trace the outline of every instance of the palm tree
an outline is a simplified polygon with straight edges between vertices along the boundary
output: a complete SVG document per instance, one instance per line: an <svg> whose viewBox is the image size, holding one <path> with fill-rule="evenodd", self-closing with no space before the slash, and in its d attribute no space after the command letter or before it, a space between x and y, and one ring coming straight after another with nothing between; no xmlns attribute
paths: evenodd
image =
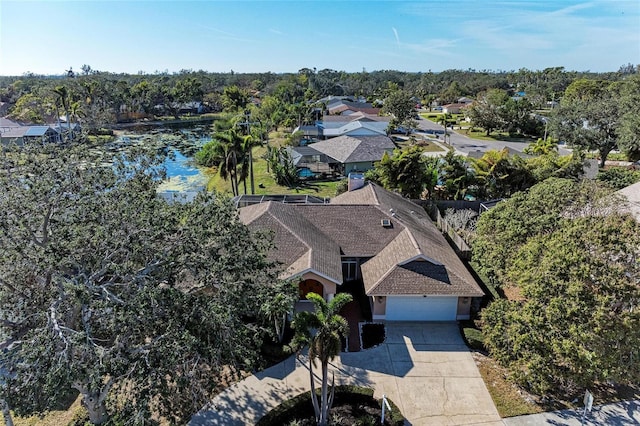
<svg viewBox="0 0 640 426"><path fill-rule="evenodd" d="M58 126L62 131L62 127L60 123L60 115L58 109L59 106L62 106L64 110L66 115L66 119L69 131L69 136L72 140L72 137L70 123L70 114L69 110L70 102L69 104L70 98L69 93L65 85L56 86L53 91L57 98L55 104L57 114L58 122Z"/></svg>
<svg viewBox="0 0 640 426"><path fill-rule="evenodd" d="M227 129L229 130L214 133L212 141L207 143L195 154L196 163L208 167L216 167L222 179L231 181L232 191L234 196L239 195L238 186L238 165L242 160L242 138L236 133L234 129Z"/></svg>
<svg viewBox="0 0 640 426"><path fill-rule="evenodd" d="M440 124L444 127L444 134L443 139L446 144L447 142L448 130L447 132L448 121L451 117L451 114L447 113L443 113L438 117L437 122Z"/></svg>
<svg viewBox="0 0 640 426"><path fill-rule="evenodd" d="M530 143L527 148L523 151L528 154L541 155L547 155L551 153L558 153L558 146L557 142L550 137L544 138L538 138L535 143Z"/></svg>
<svg viewBox="0 0 640 426"><path fill-rule="evenodd" d="M328 412L333 402L335 388L333 384L335 376L332 381L331 394L328 394L328 364L341 350L342 339L348 335L349 327L346 319L339 314L341 309L352 300L352 295L345 293L341 293L335 296L331 301L327 302L319 294L309 293L306 298L314 304L314 311L297 313L293 323L295 331L294 343L304 346L309 345L309 363L311 394L317 425L326 426L328 421ZM316 359L320 360L322 375L320 401L317 399L313 366Z"/></svg>

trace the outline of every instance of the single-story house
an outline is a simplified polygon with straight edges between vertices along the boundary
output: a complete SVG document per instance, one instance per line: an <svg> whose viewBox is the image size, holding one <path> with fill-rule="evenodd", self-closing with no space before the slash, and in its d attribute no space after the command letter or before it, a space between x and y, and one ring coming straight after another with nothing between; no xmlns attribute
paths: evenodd
<svg viewBox="0 0 640 426"><path fill-rule="evenodd" d="M387 135L388 122L378 121L352 120L353 121L334 122L336 121L318 122L317 124L319 131L319 138L326 139L342 136L374 136L378 135L383 136Z"/></svg>
<svg viewBox="0 0 640 426"><path fill-rule="evenodd" d="M28 140L36 140L51 143L60 141L60 132L48 125L26 125L4 118L0 118L0 142L5 143L3 144L14 143L21 144Z"/></svg>
<svg viewBox="0 0 640 426"><path fill-rule="evenodd" d="M354 102L349 100L343 99L334 99L328 103L327 102L326 109L327 113L331 115L348 115L359 112L376 115L380 112L380 108L375 108L372 104L364 102Z"/></svg>
<svg viewBox="0 0 640 426"><path fill-rule="evenodd" d="M380 161L386 152L391 154L396 147L393 141L388 136L341 136L314 143L310 146L316 151L325 155L329 158L334 160L333 167L337 173L346 176L351 172L356 171L363 172L373 168L375 162Z"/></svg>
<svg viewBox="0 0 640 426"><path fill-rule="evenodd" d="M474 100L470 98L466 97L461 97L455 102L457 103L467 105L469 105L474 102Z"/></svg>
<svg viewBox="0 0 640 426"><path fill-rule="evenodd" d="M448 104L443 106L442 108L442 112L445 113L454 114L458 114L462 112L460 111L469 105L465 103L454 103L452 104Z"/></svg>
<svg viewBox="0 0 640 426"><path fill-rule="evenodd" d="M326 139L345 135L354 136L365 136L386 135L389 122L391 117L380 116L359 111L348 115L324 115L312 125L303 125L295 128L294 132L302 132L306 139Z"/></svg>
<svg viewBox="0 0 640 426"><path fill-rule="evenodd" d="M314 149L315 144L308 146L290 147L288 148L294 165L300 170L304 170L308 171L306 175L310 175L328 174L336 174L339 169L339 161L328 156L324 153ZM300 175L305 176L305 173Z"/></svg>
<svg viewBox="0 0 640 426"><path fill-rule="evenodd" d="M469 319L472 299L485 295L476 281L422 208L397 194L389 192L374 184L368 184L335 197L327 204L285 204L272 201L239 208L239 218L253 230L268 230L273 232L275 248L268 255L285 266L283 278L299 278L300 303L305 303L307 293L314 291L330 301L344 284L361 285L370 305L373 320L400 321L448 321Z"/></svg>

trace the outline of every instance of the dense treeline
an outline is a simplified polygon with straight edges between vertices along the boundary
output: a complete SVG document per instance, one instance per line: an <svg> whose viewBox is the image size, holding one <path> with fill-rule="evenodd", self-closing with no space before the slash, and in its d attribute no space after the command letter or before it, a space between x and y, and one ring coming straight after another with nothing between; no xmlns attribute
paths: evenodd
<svg viewBox="0 0 640 426"><path fill-rule="evenodd" d="M636 72L636 68L630 64L620 68L617 72L599 73L568 71L561 67L533 70L503 71L449 70L438 72L413 73L390 70L350 73L328 69L303 68L296 73L279 74L271 73L210 73L203 71L183 70L177 73L132 74L117 74L92 70L90 66L84 65L81 72L70 71L61 76L42 76L29 73L21 76L0 77L0 101L10 104L12 117L26 122L41 123L54 117L57 97L54 90L63 85L67 90L72 111L90 126L98 126L121 119L137 117L141 114L160 114L177 115L188 102L201 102L210 111L247 107L252 95L258 97L271 108L271 112L277 112L281 102L291 105L332 95L348 95L361 96L370 101L384 98L389 90L402 89L412 94L418 99L428 103L436 101L442 104L453 102L463 96L474 97L491 89L501 89L509 92L524 91L534 107L543 106L546 102L559 99L570 84L577 79L595 79L605 81L618 81ZM295 124L295 114L279 114L289 117L289 124L284 117L280 125Z"/></svg>

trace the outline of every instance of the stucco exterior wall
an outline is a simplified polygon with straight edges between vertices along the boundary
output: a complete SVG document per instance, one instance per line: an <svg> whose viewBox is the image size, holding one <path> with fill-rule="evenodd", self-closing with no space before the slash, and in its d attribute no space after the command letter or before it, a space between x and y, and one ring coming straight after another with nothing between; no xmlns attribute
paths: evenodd
<svg viewBox="0 0 640 426"><path fill-rule="evenodd" d="M324 294L322 295L326 300L330 300L336 292L336 284L333 282L312 272L307 272L300 276L301 280L305 280L310 279L315 280L322 284L324 289Z"/></svg>

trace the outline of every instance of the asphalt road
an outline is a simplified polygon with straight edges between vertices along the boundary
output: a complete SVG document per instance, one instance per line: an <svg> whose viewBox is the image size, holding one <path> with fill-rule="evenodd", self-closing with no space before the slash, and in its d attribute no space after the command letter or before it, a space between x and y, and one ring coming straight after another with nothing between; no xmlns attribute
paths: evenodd
<svg viewBox="0 0 640 426"><path fill-rule="evenodd" d="M473 139L461 134L457 133L451 129L447 129L448 136L447 139L448 144L461 153L468 154L474 152L485 152L491 150L501 150L507 147L522 153L529 143L523 142L493 141L488 141ZM437 134L439 139L442 141L444 140L444 127L441 125L421 117L417 120L419 132L433 133ZM568 155L570 151L560 148L560 155Z"/></svg>

